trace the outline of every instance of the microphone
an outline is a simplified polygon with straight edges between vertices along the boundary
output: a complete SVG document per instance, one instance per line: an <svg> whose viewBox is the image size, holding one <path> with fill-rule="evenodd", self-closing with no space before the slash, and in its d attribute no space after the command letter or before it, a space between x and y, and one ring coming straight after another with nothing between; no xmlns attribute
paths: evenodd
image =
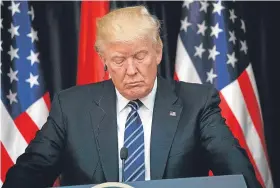
<svg viewBox="0 0 280 188"><path fill-rule="evenodd" d="M120 153L120 157L122 161L122 179L121 177L123 183L124 181L124 168L125 160L127 159L128 155L128 150L125 146L121 148Z"/></svg>

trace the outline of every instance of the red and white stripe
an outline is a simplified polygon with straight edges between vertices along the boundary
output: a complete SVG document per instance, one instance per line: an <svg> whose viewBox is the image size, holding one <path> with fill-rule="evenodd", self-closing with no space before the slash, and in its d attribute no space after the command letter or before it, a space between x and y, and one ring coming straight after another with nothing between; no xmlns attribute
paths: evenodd
<svg viewBox="0 0 280 188"><path fill-rule="evenodd" d="M273 188L273 184L265 142L264 135L262 114L261 113L260 102L254 76L251 65L251 63L245 70L238 79L220 91L221 102L220 106L222 110L222 114L234 135L239 141L242 147L246 149L251 162L253 165L258 179L262 186L268 188ZM187 52L184 47L180 38L178 37L176 62L175 67L175 78L181 81L201 84L202 82Z"/></svg>
<svg viewBox="0 0 280 188"><path fill-rule="evenodd" d="M22 154L25 150L30 141L33 139L36 133L42 126L46 121L49 113L50 105L50 100L49 95L47 92L44 96L35 102L23 113L13 120L6 109L4 105L1 100L1 161L1 183L0 181L1 186L5 179L8 169L15 163L18 156Z"/></svg>

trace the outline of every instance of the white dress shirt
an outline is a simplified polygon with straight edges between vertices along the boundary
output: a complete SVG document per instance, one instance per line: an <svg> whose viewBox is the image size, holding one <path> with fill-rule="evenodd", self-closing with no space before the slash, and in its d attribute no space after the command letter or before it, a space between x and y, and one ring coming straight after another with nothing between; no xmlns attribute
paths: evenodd
<svg viewBox="0 0 280 188"><path fill-rule="evenodd" d="M141 99L138 99L144 104L139 108L138 113L142 121L144 132L144 142L145 164L145 180L150 180L150 146L151 130L154 104L157 85L157 77L155 80L154 86L151 92L145 97ZM120 150L123 146L124 140L124 134L126 119L131 109L127 104L129 103L129 100L125 98L119 93L117 89L116 88L117 100L116 108L117 112L117 120L118 128L117 126L118 134L118 150L120 154ZM120 183L122 181L121 176L122 178L122 162L119 156L119 179Z"/></svg>

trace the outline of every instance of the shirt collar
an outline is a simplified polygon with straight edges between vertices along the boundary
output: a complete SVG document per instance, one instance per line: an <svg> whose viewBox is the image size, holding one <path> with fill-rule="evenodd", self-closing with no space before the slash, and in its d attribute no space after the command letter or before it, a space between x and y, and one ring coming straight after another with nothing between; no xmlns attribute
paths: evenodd
<svg viewBox="0 0 280 188"><path fill-rule="evenodd" d="M139 99L148 110L153 110L155 98L157 87L157 77L156 77L152 91L146 96L140 99ZM119 112L123 110L126 107L130 100L127 99L119 93L119 92L115 87L117 98L117 111Z"/></svg>

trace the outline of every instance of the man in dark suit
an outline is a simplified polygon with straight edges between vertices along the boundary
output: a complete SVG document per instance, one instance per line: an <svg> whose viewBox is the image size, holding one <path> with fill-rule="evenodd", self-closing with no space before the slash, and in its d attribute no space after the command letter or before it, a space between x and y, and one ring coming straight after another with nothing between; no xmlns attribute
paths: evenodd
<svg viewBox="0 0 280 188"><path fill-rule="evenodd" d="M215 175L243 174L249 188L257 188L261 187L255 175L254 170L245 151L233 136L221 115L219 105L220 100L217 92L212 86L178 82L169 82L157 75L157 65L161 62L162 54L162 43L159 36L159 22L149 14L143 6L125 8L113 11L98 21L97 26L97 34L96 49L109 72L112 79L103 82L70 88L55 95L47 122L37 134L24 153L18 159L16 163L8 172L3 188L29 187L42 187L51 186L56 178L61 174L61 185L96 184L111 181L120 181L123 176L125 181L134 181L204 176L208 176L208 171L212 170ZM119 154L120 149L124 146L128 149L128 156L126 160L123 175Z"/></svg>

